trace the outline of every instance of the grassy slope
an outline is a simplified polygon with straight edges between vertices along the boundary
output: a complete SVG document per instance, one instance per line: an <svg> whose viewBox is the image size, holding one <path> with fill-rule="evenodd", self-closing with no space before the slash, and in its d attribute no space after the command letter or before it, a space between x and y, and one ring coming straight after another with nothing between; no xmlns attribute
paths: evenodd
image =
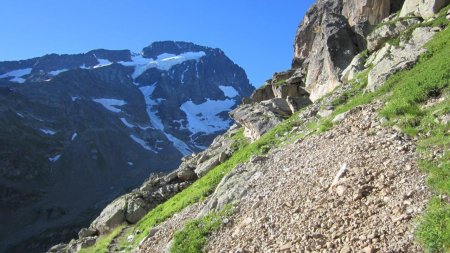
<svg viewBox="0 0 450 253"><path fill-rule="evenodd" d="M317 133L323 132L332 127L331 118L338 114L342 113L360 105L369 103L375 99L386 99L387 103L381 114L389 119L392 124L396 124L402 127L406 133L419 136L418 151L424 153L435 148L440 148L447 151L439 159L421 160L421 167L429 173L430 183L434 188L437 194L450 194L449 140L449 127L438 123L434 120L436 111L441 115L449 111L449 103L448 99L442 104L426 109L421 109L420 105L430 97L449 90L449 80L450 30L446 29L435 37L427 46L429 50L411 70L401 72L393 76L377 92L367 93L361 92L366 84L367 72L359 76L360 82L354 83L354 89L334 103L337 107L335 112L330 117L308 125L308 129ZM251 144L245 143L242 138L242 132L233 137L239 147L238 151L226 162L211 170L208 174L180 193L148 213L134 228L131 233L125 233L120 240L122 249L131 250L150 232L151 228L167 219L184 208L208 196L215 188L223 177L238 164L248 161L251 156L266 153L273 147L280 146L288 137L293 127L299 124L297 114L273 129L259 140ZM430 202L428 210L421 220L417 237L429 252L450 251L450 204L446 203L435 197ZM174 246L171 250L178 253L180 249L196 249L210 232L207 230L196 231L197 235L187 240L182 239L184 248ZM193 231L200 226L205 226L213 230L218 223L210 224L212 214L201 220L197 220L187 225L178 235L182 234L186 235L186 231ZM107 252L107 246L111 240L112 236L107 236L99 240L95 246L83 252ZM429 25L448 25L447 21L440 17ZM140 232L131 243L125 240L130 234L138 231ZM295 135L295 139L303 136Z"/></svg>
<svg viewBox="0 0 450 253"><path fill-rule="evenodd" d="M370 69L361 73L353 82L353 88L348 91L340 98L332 103L338 107L330 117L312 123L308 125L309 130L320 133L332 127L331 119L338 114L345 112L357 106L369 103L376 99L383 99L387 102L380 114L389 119L391 124L397 124L407 133L419 137L418 148L419 152L426 152L439 148L446 151L441 158L421 161L421 168L429 173L429 181L437 193L450 194L450 155L448 151L450 147L449 127L435 121L436 117L443 115L450 112L450 103L448 99L442 103L427 109L421 109L421 105L431 97L443 93L449 93L450 63L448 59L450 55L450 29L446 29L427 45L428 53L423 56L415 67L410 70L401 72L391 77L380 90L370 93L362 92L367 83L367 76ZM427 212L421 219L417 237L427 251L432 252L446 252L450 250L450 205L435 197L430 202ZM175 244L171 247L172 252L202 252L200 245L204 245L208 235L217 228L213 226L208 226L210 217L206 217L188 224L176 234L184 239L175 238ZM440 17L429 25L447 25ZM296 118L291 118L291 124L286 125L292 127ZM190 232L194 236L187 236Z"/></svg>

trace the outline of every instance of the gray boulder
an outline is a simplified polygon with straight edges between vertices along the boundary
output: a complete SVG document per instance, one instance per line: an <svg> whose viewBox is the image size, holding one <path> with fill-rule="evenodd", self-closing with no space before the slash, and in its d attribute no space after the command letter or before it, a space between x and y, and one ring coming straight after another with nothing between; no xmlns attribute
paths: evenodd
<svg viewBox="0 0 450 253"><path fill-rule="evenodd" d="M198 216L202 216L212 211L217 211L221 210L228 204L237 202L247 195L248 183L251 180L256 180L263 174L260 172L261 168L261 164L247 163L247 164L239 165L233 169L230 173L223 178L217 187L215 191L209 199L206 205L200 212Z"/></svg>
<svg viewBox="0 0 450 253"><path fill-rule="evenodd" d="M228 161L228 156L226 152L221 152L218 157L220 163L224 163L227 159Z"/></svg>
<svg viewBox="0 0 450 253"><path fill-rule="evenodd" d="M89 237L81 239L77 246L77 251L80 251L82 249L87 248L94 245L97 239L96 237Z"/></svg>
<svg viewBox="0 0 450 253"><path fill-rule="evenodd" d="M300 85L292 83L281 83L283 84L276 85L272 85L273 92L275 97L277 98L281 98L286 99L288 96L293 97L300 97L307 96L308 94Z"/></svg>
<svg viewBox="0 0 450 253"><path fill-rule="evenodd" d="M146 215L148 211L147 204L142 198L138 197L132 197L127 199L127 206L125 218L127 222L133 224L139 221L142 217Z"/></svg>
<svg viewBox="0 0 450 253"><path fill-rule="evenodd" d="M448 0L406 0L402 8L400 13L400 17L404 17L412 15L415 16L421 17L425 19L428 19L432 17L436 14L444 7L450 3L450 1Z"/></svg>
<svg viewBox="0 0 450 253"><path fill-rule="evenodd" d="M104 209L99 216L95 219L91 225L92 228L98 230L100 234L104 234L108 232L112 229L126 221L125 220L125 214L127 202L126 196L122 196L115 200Z"/></svg>
<svg viewBox="0 0 450 253"><path fill-rule="evenodd" d="M289 97L289 95L286 99L286 101L291 111L291 114L293 114L303 108L311 104L312 102L309 98L308 96L300 97Z"/></svg>
<svg viewBox="0 0 450 253"><path fill-rule="evenodd" d="M407 29L412 25L420 23L420 20L416 18L411 18L404 20L399 20L393 24L389 23L382 26L373 31L367 38L367 48L369 52L373 52L377 50L387 41L394 37L399 36L401 32L405 31Z"/></svg>
<svg viewBox="0 0 450 253"><path fill-rule="evenodd" d="M355 56L348 67L342 72L341 81L346 83L356 77L357 73L358 73L363 70L364 70L364 66L366 59L365 55L359 54Z"/></svg>
<svg viewBox="0 0 450 253"><path fill-rule="evenodd" d="M84 238L93 236L98 234L98 233L95 229L89 228L82 228L79 232L78 234L79 238Z"/></svg>
<svg viewBox="0 0 450 253"><path fill-rule="evenodd" d="M271 99L275 97L273 92L272 85L268 84L266 84L254 91L252 95L251 96L251 100L254 102L258 102L256 103L266 100Z"/></svg>
<svg viewBox="0 0 450 253"><path fill-rule="evenodd" d="M195 170L195 172L199 178L203 176L208 172L215 167L220 164L220 162L218 156L215 156L211 158L198 166Z"/></svg>
<svg viewBox="0 0 450 253"><path fill-rule="evenodd" d="M248 138L252 141L259 139L263 134L277 125L282 121L283 117L273 112L270 107L261 103L255 103L250 105L242 105L230 112L230 116L240 125L244 127L244 136Z"/></svg>
<svg viewBox="0 0 450 253"><path fill-rule="evenodd" d="M276 98L272 99L261 102L261 104L277 115L288 116L292 114L290 107L286 100L281 98Z"/></svg>
<svg viewBox="0 0 450 253"><path fill-rule="evenodd" d="M365 64L364 63L364 68L367 68L372 65L374 66L376 65L385 58L387 57L391 54L391 50L395 47L387 43L386 43L384 47L377 51L373 52L367 60Z"/></svg>
<svg viewBox="0 0 450 253"><path fill-rule="evenodd" d="M183 168L177 172L177 177L182 181L188 181L196 179L196 175L194 171L192 169L188 168Z"/></svg>
<svg viewBox="0 0 450 253"><path fill-rule="evenodd" d="M419 58L420 55L427 50L422 47L427 42L434 36L435 32L432 31L430 27L422 27L414 30L412 37L409 42L402 47L391 47L389 57L385 57L369 72L368 79L368 84L367 89L371 91L375 90L381 86L390 76L413 65Z"/></svg>

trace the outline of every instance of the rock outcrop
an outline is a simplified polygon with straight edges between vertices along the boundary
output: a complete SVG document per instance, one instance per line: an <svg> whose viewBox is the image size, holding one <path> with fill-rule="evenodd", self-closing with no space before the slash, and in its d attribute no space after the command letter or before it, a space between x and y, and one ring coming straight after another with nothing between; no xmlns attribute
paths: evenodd
<svg viewBox="0 0 450 253"><path fill-rule="evenodd" d="M254 91L248 102L231 111L230 115L239 125L244 127L244 136L253 141L257 140L265 133L277 125L283 120L311 103L308 92L304 89L303 76L296 73L294 69L277 73L261 87Z"/></svg>
<svg viewBox="0 0 450 253"><path fill-rule="evenodd" d="M401 20L382 26L372 33L372 29L387 18L396 19L396 15L390 15L402 9L400 17L404 17L411 13L416 13L415 16L427 19L431 17L449 2L448 0L425 1L409 0L405 2L401 0L367 0L363 1L347 0L334 1L330 0L319 0L309 9L298 29L294 45L294 58L292 66L297 76L304 76L305 89L310 95L310 100L315 101L333 90L341 84L341 80L345 81L354 76L355 71L349 69L344 73L347 68L361 63L360 59L352 62L353 58L366 48L371 52L378 50L391 38L396 36L412 25L421 21L414 18Z"/></svg>
<svg viewBox="0 0 450 253"><path fill-rule="evenodd" d="M405 0L405 3L402 8L400 13L400 17L404 17L412 15L412 16L423 17L421 18L427 19L431 18L436 14L444 7L450 3L450 1L448 0L429 0L425 1L421 0Z"/></svg>
<svg viewBox="0 0 450 253"><path fill-rule="evenodd" d="M384 52L382 57L375 61L376 64L373 69L369 72L367 89L372 91L378 88L392 75L398 72L398 71L406 69L412 66L418 60L420 55L427 51L423 47L434 35L436 32L432 31L432 28L428 27L422 27L414 30L414 31L410 40L405 42L401 47L394 47L387 44L384 49L380 50Z"/></svg>
<svg viewBox="0 0 450 253"><path fill-rule="evenodd" d="M348 20L349 24L353 27L366 22L371 25L375 25L379 23L392 12L391 9L391 0L363 0L365 1L357 0L343 0L343 4L342 13Z"/></svg>
<svg viewBox="0 0 450 253"><path fill-rule="evenodd" d="M413 25L420 23L420 20L416 18L412 18L408 19L403 19L396 22L392 24L390 23L381 26L372 32L367 38L367 48L369 52L373 52L379 49L386 42L394 37L398 36L407 29Z"/></svg>

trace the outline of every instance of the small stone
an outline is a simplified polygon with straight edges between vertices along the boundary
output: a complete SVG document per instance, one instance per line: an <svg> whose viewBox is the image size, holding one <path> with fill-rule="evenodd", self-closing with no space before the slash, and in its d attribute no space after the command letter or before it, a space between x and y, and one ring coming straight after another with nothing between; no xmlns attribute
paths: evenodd
<svg viewBox="0 0 450 253"><path fill-rule="evenodd" d="M132 242L134 240L134 236L133 235L129 235L127 238L127 242Z"/></svg>
<svg viewBox="0 0 450 253"><path fill-rule="evenodd" d="M341 185L340 185L336 187L336 191L337 195L341 197L345 194L346 188L345 186Z"/></svg>
<svg viewBox="0 0 450 253"><path fill-rule="evenodd" d="M219 154L219 161L220 163L224 163L228 158L227 154L224 152L223 152Z"/></svg>
<svg viewBox="0 0 450 253"><path fill-rule="evenodd" d="M341 249L339 252L342 253L351 253L351 249L349 245L347 244L345 244Z"/></svg>
<svg viewBox="0 0 450 253"><path fill-rule="evenodd" d="M374 252L374 248L372 246L369 246L365 247L362 251L362 253L373 253Z"/></svg>
<svg viewBox="0 0 450 253"><path fill-rule="evenodd" d="M290 242L288 243L287 243L283 245L278 249L281 251L290 251L290 250L292 247L292 243Z"/></svg>

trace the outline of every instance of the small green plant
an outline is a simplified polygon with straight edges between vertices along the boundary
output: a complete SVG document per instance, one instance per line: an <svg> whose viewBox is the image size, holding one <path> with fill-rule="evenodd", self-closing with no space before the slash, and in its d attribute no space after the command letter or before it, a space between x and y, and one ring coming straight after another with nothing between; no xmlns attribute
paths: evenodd
<svg viewBox="0 0 450 253"><path fill-rule="evenodd" d="M219 229L223 223L223 219L231 215L233 211L232 205L227 205L222 211L218 212L212 212L205 216L188 222L183 229L175 233L173 240L173 243L170 249L170 253L201 253L208 242L208 238L211 234Z"/></svg>
<svg viewBox="0 0 450 253"><path fill-rule="evenodd" d="M110 252L108 250L109 246L114 239L116 237L120 234L125 227L125 224L114 229L113 231L106 235L100 237L95 244L91 247L86 248L79 251L79 253L106 253Z"/></svg>

